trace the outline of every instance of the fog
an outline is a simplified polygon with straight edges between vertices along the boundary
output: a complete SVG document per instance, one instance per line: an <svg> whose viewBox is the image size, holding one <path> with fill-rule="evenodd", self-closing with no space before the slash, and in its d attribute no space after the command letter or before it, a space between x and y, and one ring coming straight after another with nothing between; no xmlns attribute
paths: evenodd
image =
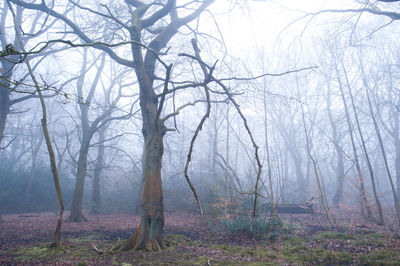
<svg viewBox="0 0 400 266"><path fill-rule="evenodd" d="M227 210L235 204L244 205L249 217L263 215L278 206L302 206L311 202L315 211L326 217L327 223L333 222L336 210L349 210L360 216L397 228L400 216L400 101L399 4L382 1L214 1L176 1L175 11L158 12L168 8L173 1L141 1L149 4L145 10L134 9L139 1L56 1L35 2L11 0L1 3L0 38L1 45L0 130L0 214L59 210L52 168L57 167L67 219L80 222L89 213L127 213L144 215L148 198L158 198L157 212L189 212L215 215L215 205ZM43 105L47 111L48 144L43 135ZM49 143L54 152L55 164L50 167ZM42 106L39 91L44 96ZM161 194L152 190L163 189ZM158 175L162 182L154 181Z"/></svg>

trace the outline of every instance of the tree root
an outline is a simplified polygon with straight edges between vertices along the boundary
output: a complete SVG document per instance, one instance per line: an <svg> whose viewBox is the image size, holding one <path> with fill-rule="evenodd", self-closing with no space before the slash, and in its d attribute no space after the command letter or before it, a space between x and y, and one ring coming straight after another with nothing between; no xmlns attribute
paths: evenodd
<svg viewBox="0 0 400 266"><path fill-rule="evenodd" d="M55 241L45 246L48 248L51 249L59 249L61 245L57 246L56 242Z"/></svg>
<svg viewBox="0 0 400 266"><path fill-rule="evenodd" d="M91 242L89 243L94 250L101 255L105 253L104 251L99 249Z"/></svg>
<svg viewBox="0 0 400 266"><path fill-rule="evenodd" d="M144 250L154 252L160 252L165 246L163 242L159 242L156 236L154 236L146 242L144 239L141 239L141 230L139 226L139 229L127 239L126 240L117 242L117 243L106 251L104 251L98 250L93 244L92 246L95 250L101 254L113 254L124 251L131 251L133 252L137 250Z"/></svg>

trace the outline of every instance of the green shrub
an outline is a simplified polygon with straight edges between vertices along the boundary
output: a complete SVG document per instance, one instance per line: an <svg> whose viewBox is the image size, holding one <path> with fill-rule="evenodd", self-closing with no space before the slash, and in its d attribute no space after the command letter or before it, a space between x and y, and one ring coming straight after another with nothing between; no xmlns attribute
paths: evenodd
<svg viewBox="0 0 400 266"><path fill-rule="evenodd" d="M253 197L240 195L233 201L224 199L220 199L214 204L211 207L209 226L213 231L225 231L232 234L245 234L249 236L257 236L265 238L276 238L284 230L282 222L279 218L275 217L268 218L257 215L253 222Z"/></svg>
<svg viewBox="0 0 400 266"><path fill-rule="evenodd" d="M242 233L251 236L256 236L272 238L273 239L280 235L281 231L283 225L281 220L277 218L266 219L266 218L255 218L252 224L252 218L249 216L241 216L230 220L222 221L222 225L227 232L234 234Z"/></svg>

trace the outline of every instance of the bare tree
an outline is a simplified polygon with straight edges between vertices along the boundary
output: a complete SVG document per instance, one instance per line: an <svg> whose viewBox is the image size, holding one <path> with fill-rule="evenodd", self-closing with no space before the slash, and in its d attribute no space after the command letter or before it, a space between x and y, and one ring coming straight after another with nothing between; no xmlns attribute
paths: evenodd
<svg viewBox="0 0 400 266"><path fill-rule="evenodd" d="M115 16L107 6L103 8L110 13L101 13L74 3L77 7L100 16L114 24L119 25L122 31L128 33L131 46L131 55L133 60L122 58L106 45L92 45L96 48L105 51L115 60L121 64L134 69L140 88L140 103L142 115L143 126L142 130L145 141L143 160L143 177L141 222L138 231L122 245L117 250L125 250L143 248L150 250L158 250L163 247L162 233L164 222L161 175L161 161L163 153L163 138L167 130L164 124L164 120L160 117L163 107L165 96L168 91L171 67L166 65L165 91L159 96L155 90L156 72L156 64L162 49L166 47L169 41L178 33L178 29L198 17L213 1L209 0L201 2L194 1L190 6L177 6L175 0L169 0L165 4L156 2L147 5L143 1L130 0L112 6L119 9L118 5L125 5L131 16L126 23L124 18ZM76 35L85 43L91 43L95 41L69 18L47 6L44 2L37 4L14 0L10 1L25 8L41 11L64 22L72 31ZM144 36L148 47L144 52L142 42ZM179 11L183 11L187 14L179 17ZM165 19L168 15L168 20Z"/></svg>
<svg viewBox="0 0 400 266"><path fill-rule="evenodd" d="M332 94L330 86L330 81L328 85L328 90L326 96L327 111L329 120L332 130L332 141L335 147L337 158L337 162L335 171L336 173L336 178L337 182L336 191L333 198L333 203L334 207L339 208L339 203L342 197L343 193L344 179L345 175L344 162L344 156L343 151L340 145L338 129L332 113Z"/></svg>
<svg viewBox="0 0 400 266"><path fill-rule="evenodd" d="M379 217L379 224L384 224L384 220L382 207L377 192L376 186L375 175L372 167L370 158L368 152L366 148L366 144L363 132L362 131L354 99L353 94L351 90L351 86L348 77L343 61L340 61L341 65L342 65L343 73L345 77L347 87L350 98L354 116L358 132L361 140L361 144L363 149L364 155L366 159L367 164L370 175L375 201L377 205Z"/></svg>
<svg viewBox="0 0 400 266"><path fill-rule="evenodd" d="M3 141L6 122L12 106L33 98L39 98L31 91L17 91L20 84L12 81L14 70L17 64L21 63L21 55L16 51L21 49L20 45L15 37L13 40L6 39L8 35L6 29L7 18L10 10L8 1L4 1L0 16L0 40L2 52L0 56L0 149L8 146L9 144L4 144ZM33 15L31 25L21 37L23 45L25 45L31 40L44 34L47 30L54 22L50 21L45 18L43 18L41 13L38 12ZM24 11L23 7L17 7L15 13L15 22L18 28L22 30ZM51 49L41 55L42 58L51 53ZM20 79L22 83L29 75L27 74ZM33 67L34 70L41 61L39 59ZM15 97L18 93L24 96ZM32 56L37 58L37 55Z"/></svg>
<svg viewBox="0 0 400 266"><path fill-rule="evenodd" d="M385 166L385 168L389 181L393 197L398 225L397 223L398 228L400 228L400 205L398 195L397 195L390 168L388 161L387 156L381 134L373 108L371 99L369 91L370 89L364 68L364 62L362 62L361 55L359 55L360 59L360 66L362 76L363 84L365 88L365 92L367 97L370 116L372 118L375 131L381 151Z"/></svg>
<svg viewBox="0 0 400 266"><path fill-rule="evenodd" d="M48 152L50 159L50 166L53 176L54 183L58 201L59 205L59 212L55 234L55 238L54 242L49 247L59 248L61 244L60 242L61 234L61 229L62 221L63 217L64 205L61 187L59 175L56 162L55 155L52 145L50 135L48 130L47 121L47 111L41 87L34 74L30 61L27 56L24 60L27 67L28 73L34 84L37 93L38 93L42 110L43 115L41 121L44 136L48 150ZM20 30L16 15L12 8L9 8L13 16L15 33L17 42L22 52L25 52L25 49Z"/></svg>
<svg viewBox="0 0 400 266"><path fill-rule="evenodd" d="M344 87L339 70L339 66L335 58L334 61L335 72L339 87L340 93L342 100L345 112L346 120L348 126L348 130L351 142L352 152L353 150L354 161L356 168L358 176L359 181L360 199L361 209L363 216L367 219L373 219L371 208L367 200L366 193L364 178L362 172L355 141L354 139L353 126L351 120L349 108L347 102L344 91ZM332 57L334 58L336 57L335 53L331 50Z"/></svg>

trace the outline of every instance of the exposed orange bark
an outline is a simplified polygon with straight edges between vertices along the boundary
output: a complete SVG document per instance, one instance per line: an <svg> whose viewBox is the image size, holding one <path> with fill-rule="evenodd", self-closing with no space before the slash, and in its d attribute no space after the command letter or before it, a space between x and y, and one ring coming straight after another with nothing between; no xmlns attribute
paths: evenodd
<svg viewBox="0 0 400 266"><path fill-rule="evenodd" d="M141 220L138 230L128 239L124 241L113 249L113 251L123 251L143 249L150 251L160 251L164 246L162 234L164 223L163 196L162 191L161 168L161 163L163 151L163 143L162 139L165 132L161 129L155 128L153 132L146 139L143 163L143 185L141 195Z"/></svg>

